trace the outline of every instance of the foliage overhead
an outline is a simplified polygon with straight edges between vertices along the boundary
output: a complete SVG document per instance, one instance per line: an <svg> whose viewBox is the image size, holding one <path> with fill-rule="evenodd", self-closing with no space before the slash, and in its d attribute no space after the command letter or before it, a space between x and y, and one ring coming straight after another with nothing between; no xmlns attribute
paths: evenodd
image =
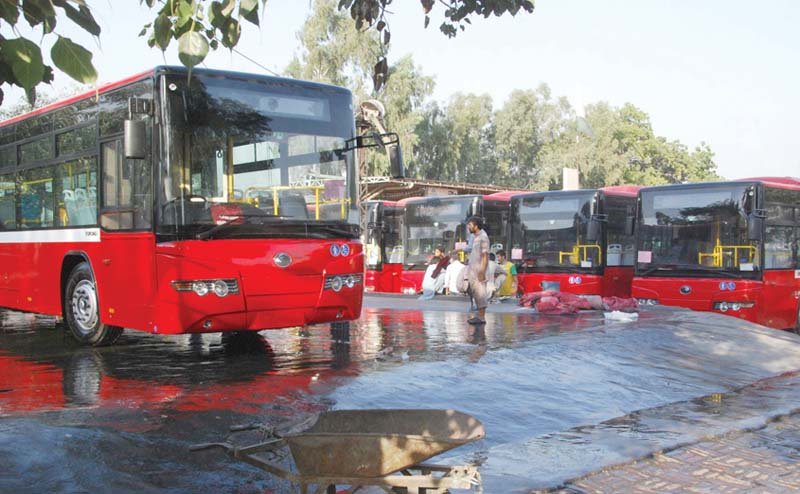
<svg viewBox="0 0 800 494"><path fill-rule="evenodd" d="M37 85L50 82L54 79L53 66L81 84L94 84L99 76L92 62L92 52L57 32L58 21L64 17L92 36L99 37L101 30L86 0L0 0L0 24L11 26L14 37L0 36L0 85L18 86L24 90L31 105L35 103ZM244 21L259 26L267 0L139 0L156 12L152 21L144 25L138 36L146 38L148 45L165 51L171 46L177 46L178 59L189 69L203 62L210 51L223 47L233 50L240 40ZM386 84L391 71L385 53L391 39L388 8L393 0L339 0L336 9L349 14L357 30L376 33L377 46L369 65L370 77L376 91ZM471 17L533 12L533 1L526 0L420 0L425 26L430 22L430 15L435 7L443 7L443 21L439 29L450 38L471 23ZM55 39L48 60L37 42L21 35L16 27L21 21L33 28L41 28L42 41L49 38ZM4 94L0 88L0 106Z"/></svg>
<svg viewBox="0 0 800 494"><path fill-rule="evenodd" d="M6 84L24 89L31 106L36 102L36 88L39 84L52 82L54 76L53 65L58 69L82 84L94 84L97 78L97 70L93 67L91 52L57 32L59 12L84 31L94 36L99 36L101 29L95 20L85 0L1 0L0 5L0 24L7 24L11 29L12 37L0 36L0 85ZM41 27L41 40L56 38L49 54L49 63L39 44L21 35L18 27L26 23L35 30ZM0 105L2 105L4 92L0 88Z"/></svg>

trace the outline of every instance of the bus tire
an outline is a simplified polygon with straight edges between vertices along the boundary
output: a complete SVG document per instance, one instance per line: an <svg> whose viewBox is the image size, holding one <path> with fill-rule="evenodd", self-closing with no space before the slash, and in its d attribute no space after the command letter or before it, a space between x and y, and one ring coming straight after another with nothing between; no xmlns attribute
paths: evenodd
<svg viewBox="0 0 800 494"><path fill-rule="evenodd" d="M800 335L800 302L798 302L798 306L795 325L792 329L792 331L796 334Z"/></svg>
<svg viewBox="0 0 800 494"><path fill-rule="evenodd" d="M337 321L330 323L330 327L331 335L333 340L339 342L350 342L350 321Z"/></svg>
<svg viewBox="0 0 800 494"><path fill-rule="evenodd" d="M122 328L103 324L100 320L99 300L93 275L90 265L83 261L75 267L70 274L64 289L63 299L64 313L64 321L73 337L80 343L95 346L109 345L114 343L122 332Z"/></svg>

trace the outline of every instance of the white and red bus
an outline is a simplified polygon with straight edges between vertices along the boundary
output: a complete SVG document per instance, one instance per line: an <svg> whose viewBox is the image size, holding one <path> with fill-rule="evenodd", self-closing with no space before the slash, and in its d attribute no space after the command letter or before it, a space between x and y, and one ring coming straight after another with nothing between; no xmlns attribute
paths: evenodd
<svg viewBox="0 0 800 494"><path fill-rule="evenodd" d="M123 327L158 333L214 332L252 330L351 320L359 317L362 303L363 255L359 234L358 181L354 150L366 144L355 136L352 96L347 89L296 80L210 70L193 70L190 79L183 68L161 67L0 123L0 307L61 316L76 339L89 344L113 343Z"/></svg>
<svg viewBox="0 0 800 494"><path fill-rule="evenodd" d="M489 195L462 195L418 197L401 200L396 204L403 209L402 235L403 251L403 270L401 274L400 293L411 294L420 292L425 271L435 249L440 246L447 253L453 251L457 244L466 244L470 241L465 222L472 216L482 216L485 220L487 233L494 248L502 249L507 236L508 200L512 193L502 192Z"/></svg>
<svg viewBox="0 0 800 494"><path fill-rule="evenodd" d="M524 294L550 288L575 294L629 297L635 256L633 229L638 187L625 185L595 189L537 192L516 195L511 198L509 228L510 258L517 266L519 292Z"/></svg>
<svg viewBox="0 0 800 494"><path fill-rule="evenodd" d="M364 247L366 268L365 291L370 292L400 293L403 254L402 235L403 208L398 206L396 202L375 200L365 202L366 218L365 243Z"/></svg>
<svg viewBox="0 0 800 494"><path fill-rule="evenodd" d="M774 328L800 330L800 258L798 252L800 237L800 179L787 177L763 177L728 182L685 184L644 188L640 190L636 236L638 249L633 294L641 303L680 306L696 310L719 312Z"/></svg>

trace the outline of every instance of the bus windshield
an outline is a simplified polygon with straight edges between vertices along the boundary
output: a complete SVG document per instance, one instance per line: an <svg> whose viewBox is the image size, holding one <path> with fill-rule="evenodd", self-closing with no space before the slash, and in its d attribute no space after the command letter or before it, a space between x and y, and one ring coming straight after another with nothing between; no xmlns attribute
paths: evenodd
<svg viewBox="0 0 800 494"><path fill-rule="evenodd" d="M692 273L713 271L719 274L736 273L736 277L757 271L760 267L758 246L747 239L747 211L754 209L755 195L755 186L746 184L728 185L724 184L701 187L674 187L642 191L637 235L638 249L636 268L638 274L667 274L682 271Z"/></svg>
<svg viewBox="0 0 800 494"><path fill-rule="evenodd" d="M159 232L210 237L255 236L325 237L357 232L358 215L353 151L346 146L354 133L351 95L343 90L285 80L195 73L188 81L185 74L167 75L164 79L167 163L161 171L162 184L158 214Z"/></svg>
<svg viewBox="0 0 800 494"><path fill-rule="evenodd" d="M556 271L581 269L588 270L601 267L601 247L595 242L586 241L587 224L592 214L597 195L596 191L579 193L549 193L526 196L515 200L512 234L512 258L534 268L550 271Z"/></svg>
<svg viewBox="0 0 800 494"><path fill-rule="evenodd" d="M424 266L432 256L435 248L441 247L448 253L455 249L456 242L467 242L466 222L469 217L477 212L478 197L444 198L429 198L423 201L407 203L405 207L405 243L406 249L404 263L408 266Z"/></svg>

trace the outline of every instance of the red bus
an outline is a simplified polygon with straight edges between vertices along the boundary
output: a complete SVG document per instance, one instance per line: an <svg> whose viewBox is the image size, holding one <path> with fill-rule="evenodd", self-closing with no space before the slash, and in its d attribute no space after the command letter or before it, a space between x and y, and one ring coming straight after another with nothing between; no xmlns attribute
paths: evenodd
<svg viewBox="0 0 800 494"><path fill-rule="evenodd" d="M366 214L365 247L365 260L366 268L365 291L372 292L400 293L400 281L402 273L403 248L401 239L402 235L403 208L399 207L396 202L388 201L366 201L365 206Z"/></svg>
<svg viewBox="0 0 800 494"><path fill-rule="evenodd" d="M159 67L146 73L82 94L0 123L0 307L61 316L77 340L91 344L112 343L124 327L156 333L216 332L265 329L357 319L362 302L363 255L359 234L358 181L354 150L367 144L355 135L351 92L342 88L287 79L211 70L193 69L191 79L183 68ZM321 214L325 208L335 210L335 214Z"/></svg>
<svg viewBox="0 0 800 494"><path fill-rule="evenodd" d="M726 182L687 184L644 188L640 191L636 230L638 249L633 294L644 304L661 304L722 313L774 328L800 330L800 259L797 252L800 239L800 179L785 177L777 178L765 177Z"/></svg>
<svg viewBox="0 0 800 494"><path fill-rule="evenodd" d="M593 189L526 193L513 196L510 205L509 236L510 258L517 266L519 292L524 293L553 289L578 294L629 297L635 253L635 247L632 229L635 215L637 187L628 185Z"/></svg>
<svg viewBox="0 0 800 494"><path fill-rule="evenodd" d="M409 198L398 202L398 206L403 207L403 241L404 253L400 292L407 294L414 294L420 292L426 268L435 248L443 247L447 253L453 251L457 244L468 244L469 237L466 227L466 222L472 215L483 216L486 221L487 231L494 250L502 248L505 239L508 214L508 201L509 193L503 192L489 195L458 195Z"/></svg>

